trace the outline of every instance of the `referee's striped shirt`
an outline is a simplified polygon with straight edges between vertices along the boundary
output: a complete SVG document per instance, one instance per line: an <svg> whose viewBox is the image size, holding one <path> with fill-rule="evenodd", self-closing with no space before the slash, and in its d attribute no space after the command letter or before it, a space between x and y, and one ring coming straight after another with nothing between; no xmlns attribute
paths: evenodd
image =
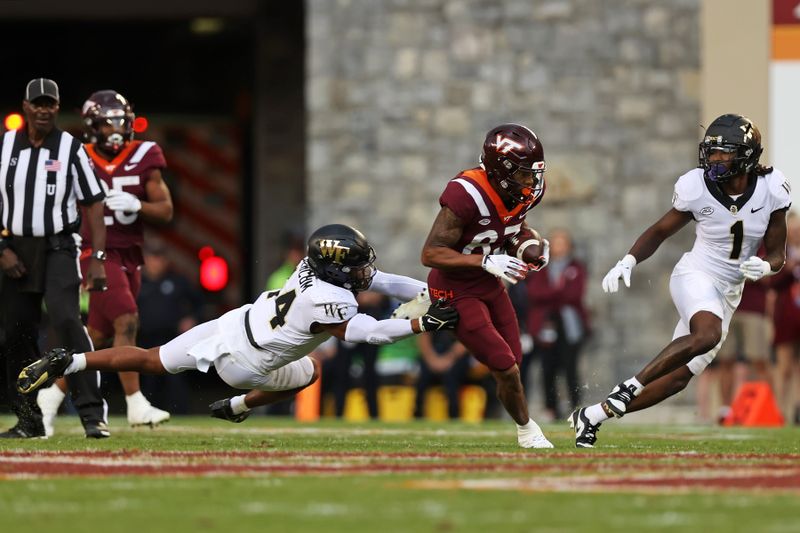
<svg viewBox="0 0 800 533"><path fill-rule="evenodd" d="M68 133L55 128L49 133L40 147L33 147L29 140L26 127L3 134L0 155L0 185L2 189L2 227L15 236L46 236L59 233L65 229L71 229L77 224L79 217L78 203L89 204L103 199L105 195L101 184L80 141Z"/></svg>

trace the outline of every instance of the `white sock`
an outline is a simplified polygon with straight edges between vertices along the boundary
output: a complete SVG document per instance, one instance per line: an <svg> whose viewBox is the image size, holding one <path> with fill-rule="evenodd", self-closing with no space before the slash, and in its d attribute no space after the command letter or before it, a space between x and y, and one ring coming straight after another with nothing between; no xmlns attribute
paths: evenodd
<svg viewBox="0 0 800 533"><path fill-rule="evenodd" d="M525 425L521 425L517 424L518 436L521 436L533 433L541 433L541 429L538 425L533 419L529 419L529 421Z"/></svg>
<svg viewBox="0 0 800 533"><path fill-rule="evenodd" d="M149 402L146 398L142 393L140 390L130 395L126 395L126 404L129 405L135 403L145 402L149 404Z"/></svg>
<svg viewBox="0 0 800 533"><path fill-rule="evenodd" d="M610 418L605 411L600 403L598 403L585 408L585 414L589 420L592 425L596 425Z"/></svg>
<svg viewBox="0 0 800 533"><path fill-rule="evenodd" d="M250 410L245 403L245 394L243 394L238 396L231 398L231 407L233 414L237 415L246 412Z"/></svg>
<svg viewBox="0 0 800 533"><path fill-rule="evenodd" d="M86 369L87 364L86 357L84 353L78 353L73 355L73 360L64 372L64 375L72 374Z"/></svg>
<svg viewBox="0 0 800 533"><path fill-rule="evenodd" d="M623 382L628 387L634 386L634 397L639 396L642 391L644 387L637 379L635 376Z"/></svg>

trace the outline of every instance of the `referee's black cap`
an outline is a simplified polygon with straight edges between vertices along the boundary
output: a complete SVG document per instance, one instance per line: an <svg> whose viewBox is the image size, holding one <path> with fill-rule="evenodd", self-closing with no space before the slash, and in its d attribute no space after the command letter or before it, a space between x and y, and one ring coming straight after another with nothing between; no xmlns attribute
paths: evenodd
<svg viewBox="0 0 800 533"><path fill-rule="evenodd" d="M25 98L29 102L41 97L48 97L54 99L57 103L60 99L58 86L55 81L44 78L36 78L27 83Z"/></svg>

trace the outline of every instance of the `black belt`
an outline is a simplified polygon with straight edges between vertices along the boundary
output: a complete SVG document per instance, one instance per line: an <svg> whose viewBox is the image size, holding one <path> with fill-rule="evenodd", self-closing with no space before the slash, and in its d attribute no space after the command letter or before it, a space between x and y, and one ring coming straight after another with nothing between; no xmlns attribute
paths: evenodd
<svg viewBox="0 0 800 533"><path fill-rule="evenodd" d="M246 335L249 342L253 347L264 352L264 348L257 344L254 338L250 325L249 317L250 309L248 309L245 314L244 320Z"/></svg>

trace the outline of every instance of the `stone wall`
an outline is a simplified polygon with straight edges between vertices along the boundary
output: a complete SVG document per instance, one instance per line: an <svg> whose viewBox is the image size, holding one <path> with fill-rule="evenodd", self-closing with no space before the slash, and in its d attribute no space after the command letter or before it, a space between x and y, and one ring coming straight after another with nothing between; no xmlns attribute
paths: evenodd
<svg viewBox="0 0 800 533"><path fill-rule="evenodd" d="M676 177L696 164L699 119L699 0L650 1L638 0L307 0L307 68L309 228L335 221L350 223L362 229L376 246L380 266L391 271L424 277L418 254L438 207L437 199L446 182L461 169L475 166L483 136L491 126L507 121L523 122L539 134L546 149L548 190L544 201L527 219L536 228L567 227L574 233L578 249L589 265L591 278L588 298L594 315L595 337L584 353L592 370L586 377L592 398L648 361L669 339L677 317L666 286L672 266L691 242L691 230L683 230L634 272L632 289L610 297L599 290L603 274L626 252L640 232L668 210Z"/></svg>

